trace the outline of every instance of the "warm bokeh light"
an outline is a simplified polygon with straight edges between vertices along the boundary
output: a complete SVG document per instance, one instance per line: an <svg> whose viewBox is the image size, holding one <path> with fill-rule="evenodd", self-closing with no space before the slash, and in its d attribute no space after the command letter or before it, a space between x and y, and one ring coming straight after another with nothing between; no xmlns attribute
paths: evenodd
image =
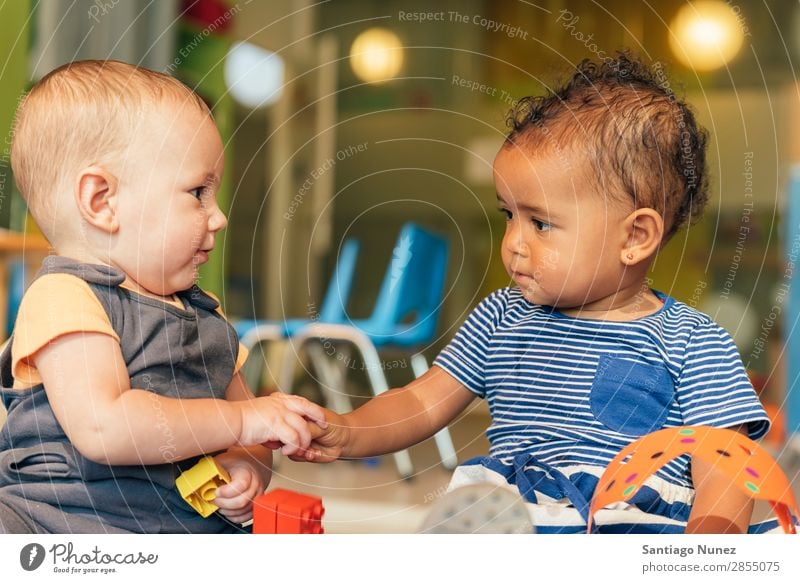
<svg viewBox="0 0 800 583"><path fill-rule="evenodd" d="M707 71L722 67L735 57L742 45L744 36L739 14L725 2L714 0L689 3L681 8L671 24L670 45L674 55L685 65L696 70Z"/></svg>
<svg viewBox="0 0 800 583"><path fill-rule="evenodd" d="M350 55L351 66L358 77L368 83L379 83L387 80L397 75L403 64L403 50L401 42L397 35L389 30L381 28L371 28L358 35L351 48Z"/></svg>

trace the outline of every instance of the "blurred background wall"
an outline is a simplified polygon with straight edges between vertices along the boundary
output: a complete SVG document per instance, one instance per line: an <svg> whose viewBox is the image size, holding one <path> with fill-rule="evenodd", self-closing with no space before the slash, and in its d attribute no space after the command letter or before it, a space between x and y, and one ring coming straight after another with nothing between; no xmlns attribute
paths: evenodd
<svg viewBox="0 0 800 583"><path fill-rule="evenodd" d="M241 317L309 316L316 310L342 240L354 235L366 246L351 307L355 316L369 313L400 225L412 219L448 235L452 253L440 338L427 349L432 357L471 309L488 292L509 283L498 258L504 220L496 211L491 162L505 135L505 115L516 98L541 91L584 58L602 58L625 46L649 61L665 61L677 94L685 94L710 132L711 203L702 223L674 237L652 270L653 286L709 312L733 333L752 371L771 377L780 353L780 323L764 331L786 280L782 233L790 171L800 154L796 65L800 52L800 8L793 0L716 2L706 18L704 3L678 0L570 0L504 1L338 0L323 2L276 0L21 0L0 4L0 130L5 138L0 162L0 222L13 229L33 229L13 185L8 158L13 110L25 87L61 63L82 58L119 59L173 74L198 91L212 107L226 144L226 172L222 200L231 218L221 249L204 269L202 284L221 295L229 314ZM359 36L374 60L359 74L350 55ZM684 22L688 14L705 18L698 28Z"/></svg>

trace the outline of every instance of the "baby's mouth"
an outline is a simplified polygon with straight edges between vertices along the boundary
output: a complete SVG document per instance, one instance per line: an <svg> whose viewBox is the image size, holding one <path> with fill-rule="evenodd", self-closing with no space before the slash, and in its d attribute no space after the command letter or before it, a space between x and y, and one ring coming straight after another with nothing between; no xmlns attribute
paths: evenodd
<svg viewBox="0 0 800 583"><path fill-rule="evenodd" d="M202 250L204 249L199 249L194 256L198 258L198 263L202 264L207 262L209 258L209 253L214 249L210 249Z"/></svg>
<svg viewBox="0 0 800 583"><path fill-rule="evenodd" d="M521 287L527 288L535 283L535 279L531 276L523 273L517 272L512 272L512 279Z"/></svg>

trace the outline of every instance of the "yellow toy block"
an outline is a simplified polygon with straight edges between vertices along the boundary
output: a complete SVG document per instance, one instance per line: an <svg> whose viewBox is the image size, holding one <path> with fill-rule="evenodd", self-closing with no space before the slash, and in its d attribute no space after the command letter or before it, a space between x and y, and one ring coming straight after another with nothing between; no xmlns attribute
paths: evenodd
<svg viewBox="0 0 800 583"><path fill-rule="evenodd" d="M215 497L216 489L222 485L230 482L231 478L227 471L222 468L210 457L204 457L196 465L182 473L176 480L176 485L181 495L199 514L205 518L217 511L218 507L212 503Z"/></svg>

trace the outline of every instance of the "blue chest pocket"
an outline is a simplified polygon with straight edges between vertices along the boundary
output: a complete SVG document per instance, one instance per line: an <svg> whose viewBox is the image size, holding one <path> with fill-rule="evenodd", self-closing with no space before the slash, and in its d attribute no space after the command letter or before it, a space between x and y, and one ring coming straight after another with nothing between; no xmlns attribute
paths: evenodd
<svg viewBox="0 0 800 583"><path fill-rule="evenodd" d="M591 410L596 419L605 426L619 433L630 436L642 436L662 428L667 418L674 395L674 384L667 370L663 367L602 355L600 359L596 375L591 388L590 401Z"/></svg>

